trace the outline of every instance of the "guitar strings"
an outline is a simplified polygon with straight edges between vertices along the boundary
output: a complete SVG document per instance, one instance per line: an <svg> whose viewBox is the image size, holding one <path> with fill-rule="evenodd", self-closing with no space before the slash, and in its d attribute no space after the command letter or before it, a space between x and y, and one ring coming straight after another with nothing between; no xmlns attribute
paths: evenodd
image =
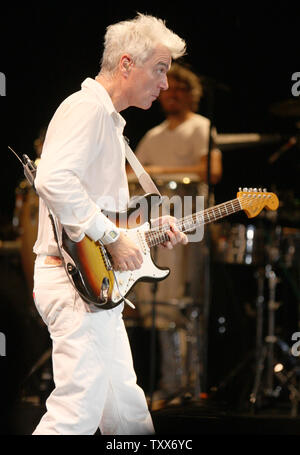
<svg viewBox="0 0 300 455"><path fill-rule="evenodd" d="M202 221L198 224L204 224L207 222L214 221L222 218L237 211L247 207L253 205L253 200L248 199L245 195L243 198L237 198L233 200L217 205L212 208L204 209L204 210L183 218L178 218L176 223L179 227L180 224L187 224L183 222L185 221L194 220L199 221L199 217ZM158 232L164 232L169 229L169 225L165 224L163 226L153 227L149 232L151 231L155 233ZM227 212L220 212L224 207ZM220 214L216 215L216 210L218 209L219 213ZM214 214L213 215L213 219L210 219L210 215ZM228 204L230 209L228 212L227 208ZM206 216L209 220L204 220Z"/></svg>
<svg viewBox="0 0 300 455"><path fill-rule="evenodd" d="M176 224L180 231L184 233L194 230L197 226L205 224L214 221L234 212L240 209L240 204L236 204L236 200L235 202L229 205L229 211L226 205L220 205L219 210L219 215L214 210L210 209L205 210L192 215L185 218L179 219ZM150 235L152 241L156 242L162 240L167 239L166 233L169 229L169 225L166 224L161 227L155 228L151 231L149 231L148 238ZM221 212L221 208L226 211Z"/></svg>
<svg viewBox="0 0 300 455"><path fill-rule="evenodd" d="M191 215L183 218L179 218L176 222L177 226L183 225L185 230L181 232L186 232L195 228L195 222L199 225L222 218L227 215L235 212L241 209L240 201L237 199L217 205L213 208L209 208ZM165 224L164 225L152 228L148 233L158 234L160 233L164 233L169 229L169 225ZM186 229L184 225L186 225L191 222L194 224ZM231 204L230 210L227 210L227 205ZM218 208L219 214L216 215L215 213ZM223 212L220 210L223 209ZM204 219L207 218L207 220Z"/></svg>
<svg viewBox="0 0 300 455"><path fill-rule="evenodd" d="M249 199L245 194L245 196L220 204L212 208L209 208L191 215L177 220L176 224L181 232L190 232L199 226L204 225L217 220L253 205L253 199ZM167 232L170 228L170 226L166 224L162 226L155 227L145 233L147 240L151 242L150 247L167 240ZM215 214L218 208L219 214ZM190 226L189 223L193 223ZM223 209L223 212L220 210Z"/></svg>
<svg viewBox="0 0 300 455"><path fill-rule="evenodd" d="M186 223L191 220L196 220L197 222L200 217L201 217L201 222L206 216L208 217L208 221L210 221L210 220L209 214L215 213L216 209L218 209L219 210L229 204L233 204L235 205L234 210L230 209L233 214L236 210L241 208L238 199L234 199L236 200L228 201L225 203L220 204L212 208L205 209L194 214L182 218L178 218L176 222L176 225L184 224L188 224ZM169 230L169 226L166 224L162 225L164 226L153 227L150 231L163 232L167 230ZM217 216L217 218L214 214L214 219L212 220L211 221L221 218L229 214L227 210L226 209L226 213L222 213Z"/></svg>

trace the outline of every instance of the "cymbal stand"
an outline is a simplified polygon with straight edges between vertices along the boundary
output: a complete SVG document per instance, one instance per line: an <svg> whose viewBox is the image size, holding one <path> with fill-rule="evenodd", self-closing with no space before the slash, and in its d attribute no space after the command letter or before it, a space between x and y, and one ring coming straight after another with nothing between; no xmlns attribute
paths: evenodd
<svg viewBox="0 0 300 455"><path fill-rule="evenodd" d="M189 321L187 325L187 346L186 369L186 392L191 394L191 398L199 399L201 391L201 385L200 381L201 371L201 357L199 352L202 346L200 345L202 344L199 339L199 330L201 333L201 329L199 326L199 321L201 317L198 305L191 305L190 313L189 317Z"/></svg>
<svg viewBox="0 0 300 455"><path fill-rule="evenodd" d="M267 367L267 383L266 394L270 396L274 396L274 346L278 338L275 335L275 313L278 308L279 304L275 302L276 291L276 287L278 279L275 273L272 269L271 265L266 265L266 276L268 280L269 288L268 316L268 334L265 339L267 344L268 358Z"/></svg>
<svg viewBox="0 0 300 455"><path fill-rule="evenodd" d="M271 265L267 265L265 269L265 275L268 281L269 289L268 314L268 332L264 342L262 342L263 338L262 334L263 330L263 303L264 299L263 288L263 279L261 271L258 275L257 319L256 356L256 369L254 385L250 398L250 402L252 406L251 410L254 412L256 406L260 407L262 393L266 396L278 398L283 386L289 390L289 397L291 404L291 416L297 416L300 399L300 391L297 377L300 373L300 369L297 365L297 361L291 357L289 346L275 335L275 313L279 306L275 299L276 295L276 287L279 280L276 275ZM283 365L277 361L274 350L275 345L277 344L284 357L293 368L289 371L285 371ZM274 377L280 382L274 389ZM266 365L265 383L263 382L262 377Z"/></svg>
<svg viewBox="0 0 300 455"><path fill-rule="evenodd" d="M258 395L258 389L261 381L261 377L263 370L263 366L266 353L266 349L263 343L263 327L264 293L264 269L262 268L257 271L256 275L258 291L256 302L256 361L255 377L254 386L253 390L250 396L250 403L255 404L260 398Z"/></svg>
<svg viewBox="0 0 300 455"><path fill-rule="evenodd" d="M263 384L262 377L266 362L266 385L264 391L265 395L270 396L278 396L278 389L274 389L274 365L275 361L274 352L274 346L277 341L277 337L275 335L275 313L278 307L278 303L275 302L276 287L278 279L271 265L269 263L265 268L265 275L268 281L269 287L268 316L268 333L263 344L263 322L264 282L263 276L260 270L257 277L258 281L257 314L257 324L256 347L256 368L254 386L250 398L250 402L253 406L252 410L256 405L260 405L261 392L260 389Z"/></svg>

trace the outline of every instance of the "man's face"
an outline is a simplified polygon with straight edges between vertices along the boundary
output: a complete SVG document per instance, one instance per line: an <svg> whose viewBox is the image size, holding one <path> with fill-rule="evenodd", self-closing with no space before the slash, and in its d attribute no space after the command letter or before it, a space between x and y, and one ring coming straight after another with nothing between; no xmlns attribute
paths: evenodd
<svg viewBox="0 0 300 455"><path fill-rule="evenodd" d="M149 59L142 66L133 65L131 71L130 76L128 80L129 84L129 105L144 109L149 109L154 101L157 99L162 90L167 90L168 86L167 73L171 64L171 56L170 52L166 47L159 45Z"/></svg>
<svg viewBox="0 0 300 455"><path fill-rule="evenodd" d="M161 93L159 100L164 111L168 115L174 115L182 113L191 110L191 95L189 90L186 84L171 77L169 77L168 80L169 84L169 88L165 92Z"/></svg>

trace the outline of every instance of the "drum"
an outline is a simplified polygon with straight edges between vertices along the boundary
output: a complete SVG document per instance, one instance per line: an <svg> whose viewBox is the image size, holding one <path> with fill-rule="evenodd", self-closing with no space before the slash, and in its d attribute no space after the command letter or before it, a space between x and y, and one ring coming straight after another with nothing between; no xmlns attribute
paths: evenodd
<svg viewBox="0 0 300 455"><path fill-rule="evenodd" d="M33 247L37 237L38 227L38 220L39 202L38 197L33 189L25 179L18 186L16 190L16 198L13 222L13 225L21 242L20 250L22 266L30 295L31 295L33 287L33 277L35 256L33 252Z"/></svg>
<svg viewBox="0 0 300 455"><path fill-rule="evenodd" d="M300 229L288 227L284 227L281 229L280 242L280 247L279 256L282 263L288 268L294 267L298 270L300 270Z"/></svg>
<svg viewBox="0 0 300 455"><path fill-rule="evenodd" d="M219 262L233 264L256 265L260 265L265 263L265 249L267 238L267 234L266 230L253 224L232 224L227 222L213 224L211 228L212 250L212 257L215 262Z"/></svg>
<svg viewBox="0 0 300 455"><path fill-rule="evenodd" d="M154 207L151 213L151 218L156 218L163 215L171 215L180 218L191 215L194 211L204 209L204 201L201 207L196 202L196 197L200 195L207 196L207 186L202 182L196 174L189 174L179 173L177 174L158 174L153 177L153 179L157 187L164 199L159 211ZM144 192L134 173L129 173L128 177L130 196L133 197L143 195Z"/></svg>

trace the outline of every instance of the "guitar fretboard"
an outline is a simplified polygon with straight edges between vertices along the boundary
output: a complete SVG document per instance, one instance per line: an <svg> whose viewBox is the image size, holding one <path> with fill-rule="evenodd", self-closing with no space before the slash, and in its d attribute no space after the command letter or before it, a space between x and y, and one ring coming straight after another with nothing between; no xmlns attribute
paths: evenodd
<svg viewBox="0 0 300 455"><path fill-rule="evenodd" d="M191 232L196 228L220 219L242 210L241 201L237 198L204 210L195 213L191 215L177 220L176 225L179 231L186 233ZM169 240L167 232L170 228L168 224L164 224L163 226L153 228L145 232L145 238L148 245L150 247L156 246Z"/></svg>

